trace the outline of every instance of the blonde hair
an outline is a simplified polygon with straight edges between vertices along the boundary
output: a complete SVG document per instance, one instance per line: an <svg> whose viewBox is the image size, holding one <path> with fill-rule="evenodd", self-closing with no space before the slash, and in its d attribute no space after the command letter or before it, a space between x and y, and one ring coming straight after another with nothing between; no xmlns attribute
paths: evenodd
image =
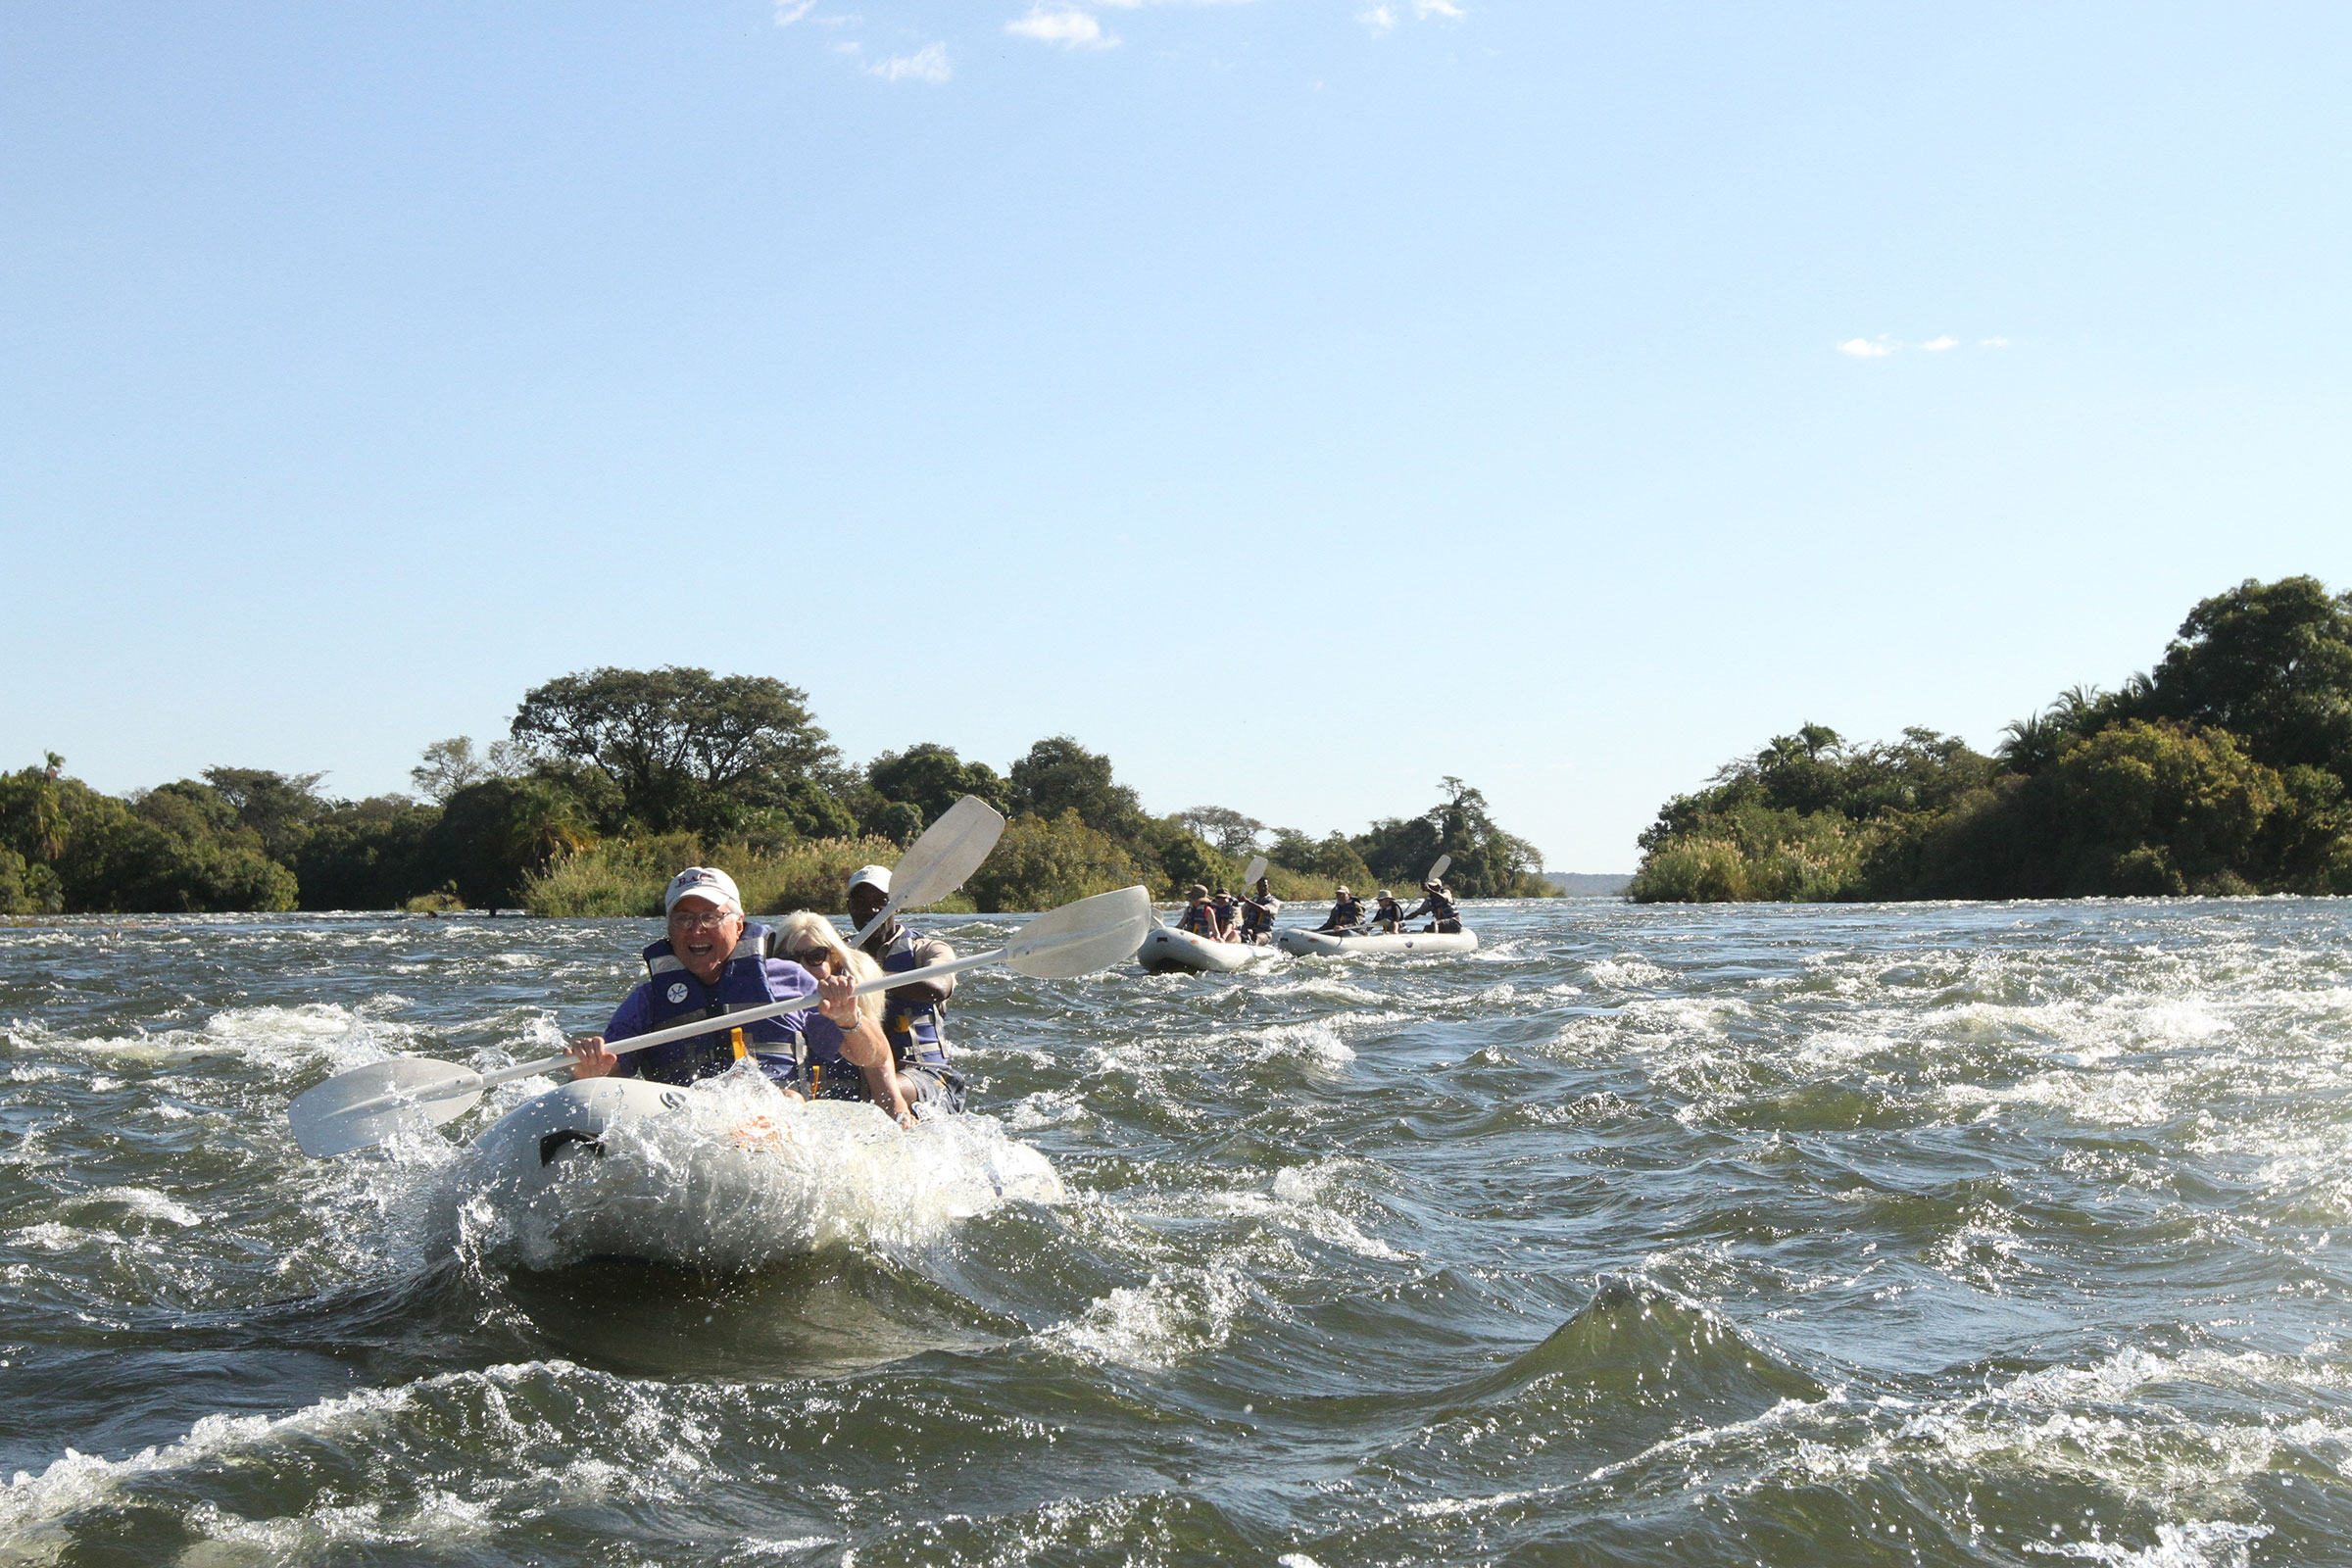
<svg viewBox="0 0 2352 1568"><path fill-rule="evenodd" d="M786 915L777 925L777 955L788 957L795 949L821 948L832 954L838 971L848 974L858 985L881 978L884 973L876 960L861 951L850 949L830 919L813 911L798 910ZM875 993L857 999L861 1015L877 1022L882 1014L883 994Z"/></svg>

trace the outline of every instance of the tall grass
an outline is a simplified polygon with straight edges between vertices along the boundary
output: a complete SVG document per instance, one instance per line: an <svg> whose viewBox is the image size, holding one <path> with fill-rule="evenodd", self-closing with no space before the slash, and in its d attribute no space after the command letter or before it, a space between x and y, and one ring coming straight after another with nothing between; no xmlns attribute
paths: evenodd
<svg viewBox="0 0 2352 1568"><path fill-rule="evenodd" d="M533 914L561 916L659 915L667 880L687 864L707 864L725 870L736 880L750 914L773 914L803 908L834 913L845 909L848 878L857 868L872 862L894 867L904 850L887 839L871 837L813 840L770 850L757 850L739 843L706 846L691 833L608 840L553 862L545 871L525 878L523 902ZM971 900L958 896L932 907L969 912Z"/></svg>

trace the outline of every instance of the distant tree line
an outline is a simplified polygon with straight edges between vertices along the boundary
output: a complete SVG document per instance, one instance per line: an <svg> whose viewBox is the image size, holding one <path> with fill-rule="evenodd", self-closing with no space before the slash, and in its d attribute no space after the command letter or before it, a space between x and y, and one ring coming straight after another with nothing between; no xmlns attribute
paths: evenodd
<svg viewBox="0 0 2352 1568"><path fill-rule="evenodd" d="M728 864L760 906L814 902L852 865L894 856L960 796L979 795L1013 820L965 895L981 910L1037 908L1140 880L1165 896L1193 882L1233 882L1251 854L1267 854L1283 897L1319 897L1335 883L1415 882L1437 855L1452 854L1451 885L1468 897L1546 894L1535 849L1494 823L1481 792L1448 776L1428 811L1315 840L1216 806L1153 817L1108 760L1064 735L1040 740L1004 772L926 743L851 767L812 718L802 691L774 679L671 667L648 671L604 668L559 677L526 693L505 738L479 749L466 736L433 743L411 774L416 793L341 801L319 791L322 775L225 767L117 799L65 775L61 757L0 778L0 913L267 910L413 907L527 907L552 914L652 911L670 869L698 858Z"/></svg>
<svg viewBox="0 0 2352 1568"><path fill-rule="evenodd" d="M1913 727L1897 742L1857 747L1813 723L1721 768L1709 788L1669 801L1640 840L1644 856L1630 892L1637 901L1996 899L2185 894L2352 894L2352 594L2331 596L2318 579L2298 575L2268 584L2251 580L2195 606L2154 668L2112 692L2077 686L2040 712L2008 725L1993 757L1980 755L1955 738Z"/></svg>

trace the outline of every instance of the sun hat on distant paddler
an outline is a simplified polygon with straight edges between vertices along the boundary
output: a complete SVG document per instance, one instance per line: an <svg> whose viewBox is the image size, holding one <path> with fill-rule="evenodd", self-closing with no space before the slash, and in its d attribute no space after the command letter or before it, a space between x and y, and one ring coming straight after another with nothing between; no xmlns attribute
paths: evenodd
<svg viewBox="0 0 2352 1568"><path fill-rule="evenodd" d="M683 898L691 896L704 898L718 907L740 915L743 911L738 888L732 878L721 869L690 865L672 878L666 888L664 898L665 914L673 909Z"/></svg>
<svg viewBox="0 0 2352 1568"><path fill-rule="evenodd" d="M891 886L891 869L879 864L867 864L854 872L846 886L850 891L861 885L869 885L887 896Z"/></svg>

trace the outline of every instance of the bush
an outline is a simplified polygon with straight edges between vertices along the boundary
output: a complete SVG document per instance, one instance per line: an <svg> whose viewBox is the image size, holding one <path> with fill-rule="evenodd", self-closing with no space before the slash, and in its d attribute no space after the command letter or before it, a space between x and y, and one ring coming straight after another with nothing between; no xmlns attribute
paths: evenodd
<svg viewBox="0 0 2352 1568"><path fill-rule="evenodd" d="M1052 819L1026 814L1011 820L992 855L967 888L978 908L986 912L1044 910L1086 897L1142 882L1145 877L1125 850L1107 836L1086 825L1073 808Z"/></svg>

